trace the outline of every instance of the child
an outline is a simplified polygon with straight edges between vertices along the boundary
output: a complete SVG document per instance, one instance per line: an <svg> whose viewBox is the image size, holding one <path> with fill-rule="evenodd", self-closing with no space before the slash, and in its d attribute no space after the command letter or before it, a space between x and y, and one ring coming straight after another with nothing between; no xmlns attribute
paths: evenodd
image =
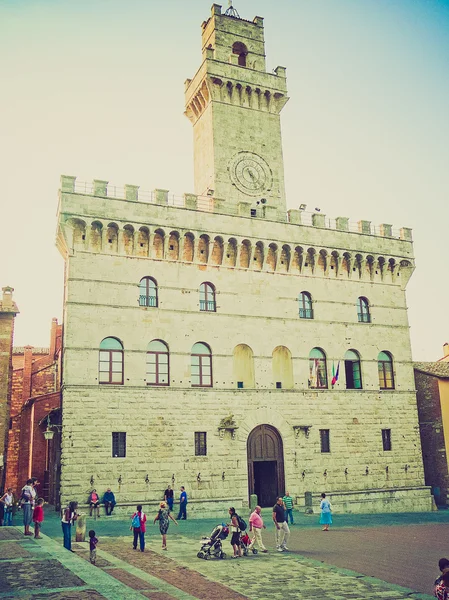
<svg viewBox="0 0 449 600"><path fill-rule="evenodd" d="M442 573L439 584L435 588L434 593L435 597L439 600L449 600L449 568L445 568Z"/></svg>
<svg viewBox="0 0 449 600"><path fill-rule="evenodd" d="M39 498L33 511L34 533L34 538L41 539L40 532L41 527L44 519L44 510L43 512L44 498Z"/></svg>
<svg viewBox="0 0 449 600"><path fill-rule="evenodd" d="M98 541L98 540L95 535L95 531L94 530L90 530L88 536L89 534L90 559L91 564L95 565L96 563L96 548Z"/></svg>
<svg viewBox="0 0 449 600"><path fill-rule="evenodd" d="M441 574L445 568L446 569L449 568L449 560L446 558L441 558L438 563ZM435 580L434 585L436 586L440 584L442 579L442 575L441 575Z"/></svg>

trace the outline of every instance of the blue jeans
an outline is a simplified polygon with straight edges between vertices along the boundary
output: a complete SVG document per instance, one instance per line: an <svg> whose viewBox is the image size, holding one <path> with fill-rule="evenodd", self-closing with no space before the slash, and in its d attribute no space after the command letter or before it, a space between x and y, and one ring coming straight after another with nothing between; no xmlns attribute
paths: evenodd
<svg viewBox="0 0 449 600"><path fill-rule="evenodd" d="M172 498L167 498L167 502L169 510L172 511L173 511L173 507L174 499Z"/></svg>
<svg viewBox="0 0 449 600"><path fill-rule="evenodd" d="M63 542L64 548L68 549L66 550L71 550L71 523L66 523L62 522L63 538Z"/></svg>
<svg viewBox="0 0 449 600"><path fill-rule="evenodd" d="M12 526L12 507L11 509L5 508L4 517L4 526Z"/></svg>
<svg viewBox="0 0 449 600"><path fill-rule="evenodd" d="M139 539L140 546L140 550L144 552L145 544L145 532L143 532L138 528L133 528L134 536L133 544L133 548L136 549L137 547L137 540Z"/></svg>
<svg viewBox="0 0 449 600"><path fill-rule="evenodd" d="M188 505L185 503L180 503L179 513L177 517L178 520L183 519L187 519L186 506Z"/></svg>
<svg viewBox="0 0 449 600"><path fill-rule="evenodd" d="M290 518L290 524L294 524L293 515L293 510L292 508L290 509L286 509L285 512L285 519L287 523Z"/></svg>

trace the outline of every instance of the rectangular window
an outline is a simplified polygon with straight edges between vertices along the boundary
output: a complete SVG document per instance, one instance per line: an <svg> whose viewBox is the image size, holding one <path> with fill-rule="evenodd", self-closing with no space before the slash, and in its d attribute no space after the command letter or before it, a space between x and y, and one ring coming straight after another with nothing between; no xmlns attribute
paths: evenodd
<svg viewBox="0 0 449 600"><path fill-rule="evenodd" d="M126 432L112 432L112 456L115 458L122 458L126 457Z"/></svg>
<svg viewBox="0 0 449 600"><path fill-rule="evenodd" d="M244 387L244 382L242 381L238 381L237 384L237 388L239 389L243 389Z"/></svg>
<svg viewBox="0 0 449 600"><path fill-rule="evenodd" d="M382 429L382 438L383 450L386 451L391 451L391 429Z"/></svg>
<svg viewBox="0 0 449 600"><path fill-rule="evenodd" d="M207 454L207 447L206 432L195 432L195 456L206 456Z"/></svg>
<svg viewBox="0 0 449 600"><path fill-rule="evenodd" d="M328 429L320 429L320 434L321 452L324 453L329 453L330 451L330 430Z"/></svg>
<svg viewBox="0 0 449 600"><path fill-rule="evenodd" d="M276 382L276 387L277 389L281 389L282 387L282 382Z"/></svg>

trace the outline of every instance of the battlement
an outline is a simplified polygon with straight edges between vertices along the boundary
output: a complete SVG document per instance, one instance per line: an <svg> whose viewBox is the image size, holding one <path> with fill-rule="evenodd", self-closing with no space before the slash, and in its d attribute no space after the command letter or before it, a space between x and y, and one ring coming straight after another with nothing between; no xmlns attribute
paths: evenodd
<svg viewBox="0 0 449 600"><path fill-rule="evenodd" d="M288 210L285 215L279 215L278 209L260 200L253 202L240 202L236 205L227 205L226 200L214 198L212 189L211 195L203 196L187 193L182 196L175 195L164 189L156 189L152 191L142 191L139 186L128 184L117 186L103 180L94 180L90 182L80 182L73 176L61 175L61 192L98 197L161 206L170 206L182 209L240 217L258 220L263 219L267 221L278 221L300 226L360 234L364 236L373 236L412 242L412 229L404 227L396 229L390 224L373 225L370 221L364 220L352 221L347 217L340 217L330 218L320 212L309 212L302 209L305 205L300 205L301 208Z"/></svg>

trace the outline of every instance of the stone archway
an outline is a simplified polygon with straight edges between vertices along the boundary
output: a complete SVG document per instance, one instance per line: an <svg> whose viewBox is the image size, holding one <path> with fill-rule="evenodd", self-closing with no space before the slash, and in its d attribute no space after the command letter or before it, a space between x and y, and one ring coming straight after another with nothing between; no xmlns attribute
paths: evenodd
<svg viewBox="0 0 449 600"><path fill-rule="evenodd" d="M256 494L258 498L258 504L264 507L273 506L276 501L276 497L284 494L285 481L284 474L283 445L281 437L277 429L267 424L262 424L253 429L249 435L247 443L248 477L249 495Z"/></svg>

